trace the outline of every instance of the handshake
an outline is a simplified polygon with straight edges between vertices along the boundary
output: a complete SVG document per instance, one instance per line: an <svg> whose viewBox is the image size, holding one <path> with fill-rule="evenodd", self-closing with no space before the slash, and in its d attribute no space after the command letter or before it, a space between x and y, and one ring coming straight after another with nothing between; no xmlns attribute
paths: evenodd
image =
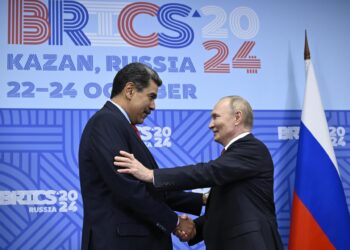
<svg viewBox="0 0 350 250"><path fill-rule="evenodd" d="M188 215L184 214L178 217L179 221L179 222L173 233L181 240L179 241L185 242L191 240L196 234L196 229L195 224L191 218Z"/></svg>

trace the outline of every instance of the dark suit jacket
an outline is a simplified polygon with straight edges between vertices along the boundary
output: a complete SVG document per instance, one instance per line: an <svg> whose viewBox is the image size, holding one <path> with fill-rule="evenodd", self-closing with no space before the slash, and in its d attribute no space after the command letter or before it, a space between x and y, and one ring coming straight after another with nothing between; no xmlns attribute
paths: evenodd
<svg viewBox="0 0 350 250"><path fill-rule="evenodd" d="M196 220L197 233L195 238L191 240L189 244L194 244L204 239L206 246L208 250L229 250L236 249L243 250L247 249L266 250L283 249L276 223L273 190L273 163L269 152L265 145L250 134L233 143L219 158L210 162L176 168L155 170L154 175L155 184L157 188L170 190L189 189L204 187L212 187L209 197L205 215Z"/></svg>
<svg viewBox="0 0 350 250"><path fill-rule="evenodd" d="M95 114L88 122L83 132L80 144L79 155L79 168L84 210L82 249L101 249L105 250L112 249L141 249L164 250L172 249L171 232L175 229L177 221L177 214L173 210L196 214L200 214L202 202L201 195L197 194L181 192L168 192L156 190L153 185L144 183L137 180L130 175L119 174L113 164L113 158L122 150L133 153L144 165L154 169L158 168L157 164L146 146L138 137L126 118L117 107L108 101L102 109Z"/></svg>

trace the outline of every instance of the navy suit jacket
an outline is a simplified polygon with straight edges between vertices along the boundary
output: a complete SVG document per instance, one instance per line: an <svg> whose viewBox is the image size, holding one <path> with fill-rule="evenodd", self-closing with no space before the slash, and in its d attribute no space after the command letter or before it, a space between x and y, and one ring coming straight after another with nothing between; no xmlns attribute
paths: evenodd
<svg viewBox="0 0 350 250"><path fill-rule="evenodd" d="M202 203L202 198L200 194L181 192L169 192L156 190L152 184L146 184L129 175L118 173L113 163L114 156L123 150L134 154L137 159L145 165L153 169L159 168L151 153L142 141L136 134L126 118L114 104L107 102L102 109L95 113L88 122L82 134L79 151L79 171L84 210L82 245L82 249L101 249L105 250L112 249L141 249L164 250L172 249L171 232L175 229L177 222L177 214L172 210L195 214L200 214Z"/></svg>
<svg viewBox="0 0 350 250"><path fill-rule="evenodd" d="M206 246L208 250L230 250L234 249L245 250L266 250L283 249L276 223L273 190L273 163L269 152L265 145L251 134L248 135L234 142L218 159L205 163L169 169L154 170L155 187L165 190L189 189L205 187L212 187L208 200L205 215L195 220L197 229L196 237L189 242L194 244L204 239Z"/></svg>

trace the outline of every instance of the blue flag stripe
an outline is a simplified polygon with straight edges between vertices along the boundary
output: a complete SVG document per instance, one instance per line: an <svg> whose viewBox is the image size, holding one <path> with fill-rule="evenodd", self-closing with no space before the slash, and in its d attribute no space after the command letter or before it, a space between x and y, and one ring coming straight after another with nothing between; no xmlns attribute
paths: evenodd
<svg viewBox="0 0 350 250"><path fill-rule="evenodd" d="M350 249L350 218L342 185L337 171L329 157L325 151L303 123L302 121L300 129L298 156L296 174L296 182L295 191L323 230L337 249Z"/></svg>

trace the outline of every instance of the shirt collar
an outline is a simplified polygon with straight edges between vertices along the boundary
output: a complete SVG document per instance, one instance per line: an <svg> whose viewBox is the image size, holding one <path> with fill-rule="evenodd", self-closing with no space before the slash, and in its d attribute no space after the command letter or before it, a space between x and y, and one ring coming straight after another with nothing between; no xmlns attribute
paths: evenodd
<svg viewBox="0 0 350 250"><path fill-rule="evenodd" d="M130 123L131 123L129 118L125 110L119 105L111 100L108 100L119 109L128 121Z"/></svg>
<svg viewBox="0 0 350 250"><path fill-rule="evenodd" d="M234 143L236 141L244 137L249 134L251 133L249 132L245 132L235 137L224 147L226 151L228 149L230 145Z"/></svg>

